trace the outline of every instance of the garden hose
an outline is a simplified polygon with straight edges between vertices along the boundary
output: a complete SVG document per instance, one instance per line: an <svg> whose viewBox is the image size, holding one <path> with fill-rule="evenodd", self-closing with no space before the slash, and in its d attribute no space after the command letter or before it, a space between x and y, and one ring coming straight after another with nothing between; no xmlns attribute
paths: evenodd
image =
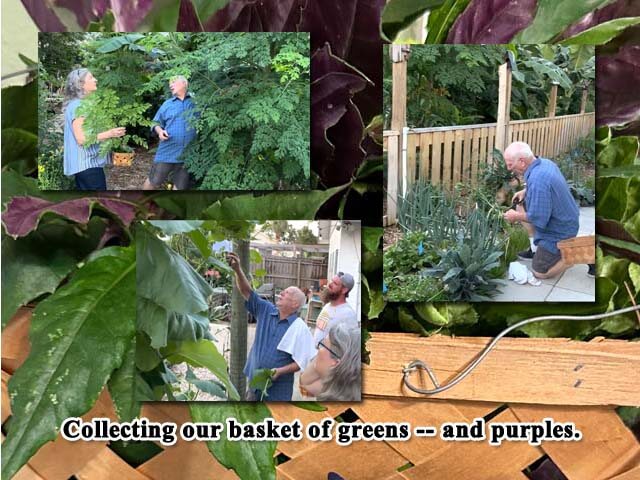
<svg viewBox="0 0 640 480"><path fill-rule="evenodd" d="M557 315L552 315L535 317L523 320L505 329L496 336L470 363L451 380L444 385L440 385L433 371L429 365L421 360L415 360L410 363L402 370L403 374L403 383L413 392L426 395L433 395L447 390L453 387L459 383L471 373L483 360L501 339L512 331L525 325L537 322L555 320L562 320L585 321L598 320L635 311L640 311L640 305L633 306L604 313L585 316ZM422 389L415 386L410 383L410 377L411 373L421 368L426 371L435 388L433 389Z"/></svg>

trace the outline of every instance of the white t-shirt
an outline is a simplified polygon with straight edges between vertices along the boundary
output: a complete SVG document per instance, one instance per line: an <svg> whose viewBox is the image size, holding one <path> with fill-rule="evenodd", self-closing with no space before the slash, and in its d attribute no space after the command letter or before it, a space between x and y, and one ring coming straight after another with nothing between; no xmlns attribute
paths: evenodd
<svg viewBox="0 0 640 480"><path fill-rule="evenodd" d="M305 321L298 317L289 327L282 338L277 347L278 350L289 353L300 368L303 372L308 363L317 353L310 330L307 326Z"/></svg>
<svg viewBox="0 0 640 480"><path fill-rule="evenodd" d="M339 323L345 323L351 328L357 328L359 327L355 311L347 302L337 306L333 306L328 302L322 309L316 320L316 325L314 333L314 341L316 345L325 338L326 338L331 327Z"/></svg>

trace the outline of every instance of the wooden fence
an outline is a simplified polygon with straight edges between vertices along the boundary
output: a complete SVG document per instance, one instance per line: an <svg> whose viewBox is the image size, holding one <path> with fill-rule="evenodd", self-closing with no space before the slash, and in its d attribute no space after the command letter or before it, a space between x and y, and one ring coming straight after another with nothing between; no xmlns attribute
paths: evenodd
<svg viewBox="0 0 640 480"><path fill-rule="evenodd" d="M495 147L496 123L464 126L408 129L406 137L406 162L401 158L390 158L397 152L402 152L401 148L388 148L389 164L397 164L400 193L418 179L427 180L434 184L442 184L446 189L458 183L477 184L479 174L486 163L492 161L492 153ZM507 136L508 143L515 141L523 141L529 144L535 154L552 159L559 154L575 146L579 139L592 134L594 126L594 112L556 117L510 121ZM385 136L385 144L402 144L402 131L386 131ZM403 168L406 164L406 178Z"/></svg>
<svg viewBox="0 0 640 480"><path fill-rule="evenodd" d="M320 280L327 278L328 258L328 253L319 250L323 249L328 251L328 246L313 246L311 256L306 258L297 255L293 257L274 255L272 251L277 250L279 246L262 247L252 245L252 248L257 248L263 258L261 264L252 264L250 273L255 274L256 270L260 269L264 269L267 273L262 283L272 283L277 290L281 290L293 285L304 289L313 285L317 288ZM306 251L304 246L299 246L301 251Z"/></svg>

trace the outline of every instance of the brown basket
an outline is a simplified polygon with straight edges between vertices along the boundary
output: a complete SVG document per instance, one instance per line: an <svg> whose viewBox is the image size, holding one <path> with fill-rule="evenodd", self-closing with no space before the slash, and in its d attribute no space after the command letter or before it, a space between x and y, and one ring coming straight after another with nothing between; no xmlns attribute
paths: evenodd
<svg viewBox="0 0 640 480"><path fill-rule="evenodd" d="M116 166L131 166L134 157L134 153L116 152L112 155L113 164Z"/></svg>
<svg viewBox="0 0 640 480"><path fill-rule="evenodd" d="M584 236L572 238L558 242L558 247L561 253L562 259L566 265L581 264L595 264L595 235L590 236Z"/></svg>

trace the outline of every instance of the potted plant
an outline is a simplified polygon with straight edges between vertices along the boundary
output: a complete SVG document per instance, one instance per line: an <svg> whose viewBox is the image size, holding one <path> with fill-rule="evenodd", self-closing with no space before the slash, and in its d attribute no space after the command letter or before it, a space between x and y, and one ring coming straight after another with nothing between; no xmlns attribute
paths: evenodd
<svg viewBox="0 0 640 480"><path fill-rule="evenodd" d="M83 99L78 110L79 115L85 117L83 127L88 144L97 143L97 135L101 132L119 126L129 127L142 126L151 126L151 121L143 116L150 105L145 103L136 102L129 104L123 104L112 89L103 89L94 92ZM113 151L112 161L115 166L131 166L134 156L133 145L148 147L145 139L129 132L122 137L108 139L100 143L100 154L105 155Z"/></svg>

